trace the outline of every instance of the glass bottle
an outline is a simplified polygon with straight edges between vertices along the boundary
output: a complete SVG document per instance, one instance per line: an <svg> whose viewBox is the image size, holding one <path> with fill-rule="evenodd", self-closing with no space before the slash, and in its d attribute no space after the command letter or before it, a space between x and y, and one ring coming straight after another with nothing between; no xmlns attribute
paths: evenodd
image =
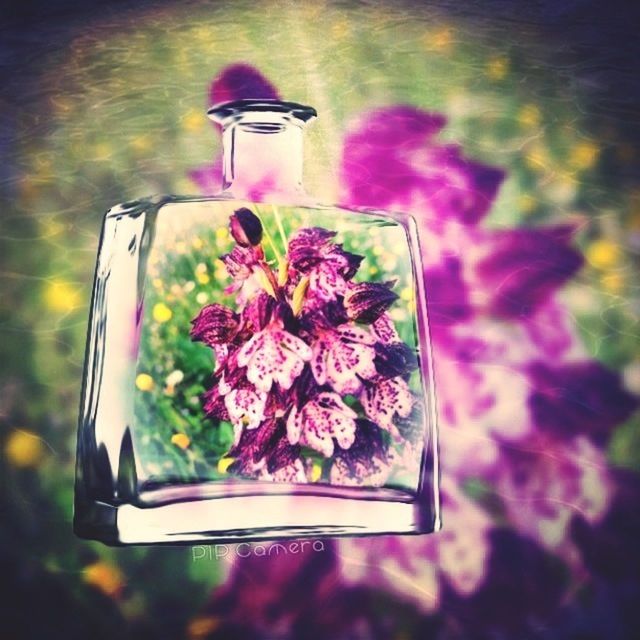
<svg viewBox="0 0 640 640"><path fill-rule="evenodd" d="M334 535L417 534L440 529L436 416L426 303L416 226L410 215L315 205L302 189L302 140L304 124L317 115L311 107L273 100L242 100L213 107L208 113L223 129L223 191L216 197L155 197L116 205L105 214L97 262L88 335L78 439L74 526L77 535L113 544L248 540Z"/></svg>

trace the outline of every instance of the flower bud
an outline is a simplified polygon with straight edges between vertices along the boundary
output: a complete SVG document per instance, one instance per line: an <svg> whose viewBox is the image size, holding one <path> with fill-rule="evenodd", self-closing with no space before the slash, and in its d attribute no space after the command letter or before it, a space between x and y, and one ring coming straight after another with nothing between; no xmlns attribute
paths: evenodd
<svg viewBox="0 0 640 640"><path fill-rule="evenodd" d="M258 217L248 209L243 207L235 211L230 219L230 232L236 242L240 245L246 247L259 245L262 238L262 225Z"/></svg>

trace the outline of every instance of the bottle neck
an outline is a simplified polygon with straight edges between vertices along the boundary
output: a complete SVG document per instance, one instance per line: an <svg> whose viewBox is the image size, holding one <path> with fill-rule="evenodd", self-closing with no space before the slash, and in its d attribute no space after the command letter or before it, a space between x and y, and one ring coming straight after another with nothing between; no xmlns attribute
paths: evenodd
<svg viewBox="0 0 640 640"><path fill-rule="evenodd" d="M249 197L253 199L265 193L303 194L302 174L303 164L303 123L282 113L247 112L233 122L225 123L222 136L223 150L223 193L237 197Z"/></svg>

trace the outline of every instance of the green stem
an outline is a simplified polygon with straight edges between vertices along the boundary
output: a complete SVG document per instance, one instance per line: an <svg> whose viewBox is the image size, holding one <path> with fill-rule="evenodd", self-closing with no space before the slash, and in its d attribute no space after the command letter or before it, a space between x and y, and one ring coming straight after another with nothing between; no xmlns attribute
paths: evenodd
<svg viewBox="0 0 640 640"><path fill-rule="evenodd" d="M255 206L255 212L257 216L261 223L263 230L264 234L272 249L275 255L279 263L282 259L281 255L275 244L271 235L269 232L268 228L265 224L262 216L257 206Z"/></svg>
<svg viewBox="0 0 640 640"><path fill-rule="evenodd" d="M274 205L272 205L274 216L278 230L280 234L281 239L283 243L283 249L286 254L288 247L288 240L284 229L282 223L281 218L279 214L278 208Z"/></svg>

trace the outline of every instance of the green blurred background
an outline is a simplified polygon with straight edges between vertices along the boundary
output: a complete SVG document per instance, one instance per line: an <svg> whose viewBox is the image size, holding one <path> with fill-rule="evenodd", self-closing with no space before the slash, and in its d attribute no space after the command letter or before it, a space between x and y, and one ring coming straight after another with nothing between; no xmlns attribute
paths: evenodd
<svg viewBox="0 0 640 640"><path fill-rule="evenodd" d="M577 238L589 263L563 293L590 354L622 373L630 388L640 390L637 256L640 245L640 186L637 181L638 127L621 92L610 94L596 67L583 69L580 60L592 60L574 41L601 44L597 33L548 29L563 22L561 13L513 22L503 3L461 9L448 2L430 4L233 2L209 2L101 3L90 9L69 2L43 9L39 3L27 3L6 22L3 64L0 266L0 399L2 486L0 538L3 579L21 577L12 616L0 622L16 628L35 614L66 632L62 637L113 637L132 627L138 637L202 637L197 617L212 588L224 578L225 563L193 562L189 548L112 549L74 538L71 531L75 435L88 307L101 217L112 204L154 193L196 193L187 171L210 161L220 150L215 128L205 117L209 82L225 65L243 60L257 66L287 98L316 106L320 117L308 130L305 155L307 188L324 202L337 200L336 176L343 134L351 119L369 108L402 102L445 113L450 119L442 138L460 142L469 157L508 169L509 176L491 213L489 225L510 226L572 220L582 228ZM620 426L609 451L613 465L640 469L640 436L637 422ZM38 602L31 615L23 603Z"/></svg>

